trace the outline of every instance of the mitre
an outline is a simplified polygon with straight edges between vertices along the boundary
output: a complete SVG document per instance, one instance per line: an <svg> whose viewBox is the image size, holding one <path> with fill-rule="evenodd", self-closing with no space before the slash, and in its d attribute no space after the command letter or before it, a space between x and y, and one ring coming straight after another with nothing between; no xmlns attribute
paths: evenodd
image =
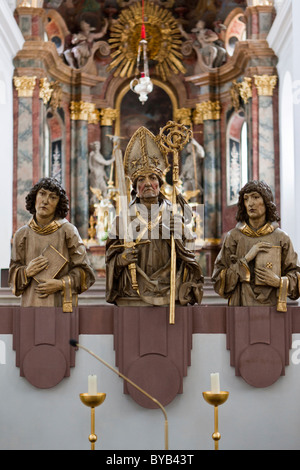
<svg viewBox="0 0 300 470"><path fill-rule="evenodd" d="M162 181L169 167L167 155L162 146L160 145L159 138L154 136L146 127L140 127L132 136L127 146L124 157L124 167L125 173L130 179L132 183L141 175L156 174Z"/></svg>

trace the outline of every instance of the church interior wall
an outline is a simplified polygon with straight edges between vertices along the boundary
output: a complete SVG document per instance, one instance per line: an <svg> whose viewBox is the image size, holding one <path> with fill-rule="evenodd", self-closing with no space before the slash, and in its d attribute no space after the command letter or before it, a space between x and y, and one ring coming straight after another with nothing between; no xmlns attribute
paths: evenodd
<svg viewBox="0 0 300 470"><path fill-rule="evenodd" d="M1 414L0 448L9 450L22 449L44 449L89 450L90 412L80 401L79 394L87 391L87 378L89 374L97 374L99 391L107 393L106 401L96 410L96 433L99 437L95 447L100 450L131 449L163 450L163 419L159 410L142 409L127 395L123 395L123 381L81 350L76 352L76 367L71 370L71 376L52 389L40 390L30 385L16 367L11 335L0 334L0 340L5 352L0 358L1 401L4 405ZM290 363L285 373L273 386L263 389L252 387L235 375L234 368L230 366L225 335L199 335L194 335L191 364L183 385L184 392L168 406L170 450L180 449L213 450L213 408L203 401L202 392L210 387L209 375L219 369L222 388L230 391L230 396L219 412L221 438L220 448L225 450L270 449L300 449L299 430L300 411L298 396L300 381L297 347L300 335L293 335L294 347L290 352ZM299 164L300 135L297 129L300 121L300 109L290 92L286 95L285 87L289 88L300 79L300 66L297 59L297 46L292 53L279 44L278 48L279 102L279 115L276 114L276 93L273 102L273 108L267 98L264 117L266 124L271 114L274 128L278 118L280 135L275 135L274 144L275 153L280 150L280 174L278 161L273 168L278 202L280 206L283 227L294 241L295 249L300 253L300 222L296 215L296 202L300 197ZM0 132L2 145L1 176L2 212L4 223L1 227L0 268L8 268L12 230L17 225L16 210L12 203L13 179L13 119L8 118L13 107L13 93L9 91L14 71L11 60L22 47L22 39L13 22L8 37L12 37L13 51L8 57L0 50L0 84L7 91L3 100L0 88ZM220 121L207 121L195 124L194 131L205 132L200 141L210 153L211 138L218 133L219 154L212 146L211 155L219 163L219 193L212 195L223 210L222 218L211 220L212 239L217 231L220 236L233 225L235 214L234 206L228 207L225 199L226 161L219 158L226 150L226 125L233 110L228 88L224 85L224 95ZM71 120L69 106L64 102L64 120L56 118L57 127L49 125L50 131L58 130L57 141L64 135L63 144L66 152L64 181L69 195L74 195L75 187L70 178L71 169L75 165L74 140L83 136L85 150L94 142L103 138L114 127ZM112 335L81 335L79 340L114 366L115 360ZM300 17L299 0L288 0L290 10L283 10L295 27L291 28L291 23L286 24L287 37L286 44L299 43L297 21ZM249 133L248 138L254 147L252 167L252 177L259 177L257 135ZM192 94L212 97L209 87L200 88L196 81L191 84ZM254 120L259 97L254 94L251 106L245 109L249 120ZM0 24L14 21L5 6L0 1ZM100 90L99 107L104 103L105 89L102 82L95 84L95 94ZM35 116L45 117L42 102L35 109ZM285 113L293 108L295 120L286 120ZM78 99L85 96L85 88L78 86ZM104 144L104 153L109 156L111 143ZM37 160L34 171L42 171L41 161ZM277 54L274 37L272 43L270 31L270 44ZM37 135L33 144L39 156ZM70 91L64 86L65 98ZM85 217L89 216L85 202ZM74 224L79 220L72 215ZM77 205L79 195L72 205ZM276 34L276 19L273 27ZM291 183L291 172L295 176Z"/></svg>

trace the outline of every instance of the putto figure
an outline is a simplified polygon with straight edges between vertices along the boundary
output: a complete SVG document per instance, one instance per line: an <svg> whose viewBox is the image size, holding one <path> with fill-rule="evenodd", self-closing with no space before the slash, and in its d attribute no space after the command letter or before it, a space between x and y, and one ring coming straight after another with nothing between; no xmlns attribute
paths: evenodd
<svg viewBox="0 0 300 470"><path fill-rule="evenodd" d="M116 218L114 226L106 245L106 298L107 302L119 305L144 305L167 306L170 302L171 242L171 234L174 234L177 258L176 275L176 304L183 305L201 303L202 298L203 278L200 267L193 252L189 248L189 243L194 241L188 230L183 230L183 223L188 216L188 206L178 194L178 203L183 207L183 215L172 216L172 204L165 197L161 191L168 165L167 157L157 138L147 128L141 127L133 135L127 147L124 157L125 173L130 179L133 188L132 193L133 199L129 205L127 215L128 229L124 230L124 219L121 214ZM125 243L129 231L131 235L131 242Z"/></svg>
<svg viewBox="0 0 300 470"><path fill-rule="evenodd" d="M229 300L229 305L236 306L277 306L277 310L283 312L287 311L287 297L295 301L299 296L298 281L300 277L300 268L298 259L289 236L278 227L280 220L270 187L264 181L251 181L240 190L239 195L236 227L227 234L220 252L216 260L212 278L214 282L215 291L221 296Z"/></svg>
<svg viewBox="0 0 300 470"><path fill-rule="evenodd" d="M65 191L59 183L54 178L42 178L30 191L26 198L26 208L32 215L31 220L17 231L14 236L9 275L9 280L13 293L17 296L22 296L21 307L41 306L46 307L63 307L64 312L72 312L72 306L77 305L77 296L93 285L95 281L95 275L88 261L85 247L76 228L65 218L69 209L69 202Z"/></svg>

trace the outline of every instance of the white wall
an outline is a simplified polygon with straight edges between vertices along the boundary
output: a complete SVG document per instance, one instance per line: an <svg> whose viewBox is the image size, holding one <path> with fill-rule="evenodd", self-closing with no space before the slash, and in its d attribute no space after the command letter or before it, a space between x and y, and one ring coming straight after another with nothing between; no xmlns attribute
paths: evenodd
<svg viewBox="0 0 300 470"><path fill-rule="evenodd" d="M270 45L278 57L279 91L279 114L280 136L280 172L281 194L281 226L290 235L296 250L300 255L300 222L297 210L300 193L300 135L299 131L300 113L300 74L299 51L298 45L300 40L299 20L300 16L300 0L277 0L276 4L277 10L277 16L267 39Z"/></svg>
<svg viewBox="0 0 300 470"><path fill-rule="evenodd" d="M18 50L21 48L24 41L11 10L6 2L2 0L0 3L0 42L1 46L0 51L0 131L1 153L0 190L1 204L0 245L0 269L8 268L10 259L10 242L12 234L12 184L13 180L12 176L13 168L13 109L12 88L13 66L12 61Z"/></svg>
<svg viewBox="0 0 300 470"><path fill-rule="evenodd" d="M19 375L19 369L15 367L15 355L11 347L12 338L8 335L0 335L6 346L6 364L0 364L0 398L1 408L0 431L0 450L89 450L90 410L79 400L79 394L88 390L88 374L96 374L98 378L98 391L107 393L106 401L96 410L96 433L98 437L95 450L111 451L116 450L164 450L164 417L160 410L151 410L140 407L127 395L123 395L123 383L121 379L91 356L81 349L76 352L76 367L71 370L71 377L65 379L53 389L43 390L35 388ZM271 388L259 389L250 386L241 378L235 376L234 368L230 366L225 335L193 335L192 365L188 368L188 376L184 378L184 393L178 396L166 408L169 426L169 450L213 450L214 444L212 438L214 409L203 400L202 392L210 389L210 373L219 371L221 388L230 392L228 401L219 408L220 450L296 450L300 448L300 403L299 399L300 381L300 365L289 364L286 368L286 376L280 378ZM113 337L108 335L81 335L80 342L114 367ZM294 340L299 339L300 335L294 335Z"/></svg>

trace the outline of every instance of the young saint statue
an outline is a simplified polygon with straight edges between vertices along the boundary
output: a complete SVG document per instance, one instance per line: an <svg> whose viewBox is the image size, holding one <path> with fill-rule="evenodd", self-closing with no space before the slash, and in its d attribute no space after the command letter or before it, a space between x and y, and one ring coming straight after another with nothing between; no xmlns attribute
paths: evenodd
<svg viewBox="0 0 300 470"><path fill-rule="evenodd" d="M31 220L14 234L9 275L9 282L13 292L17 296L22 296L21 306L26 307L36 306L51 307L63 307L64 312L72 312L72 306L77 305L77 295L87 290L95 281L95 275L88 261L85 247L79 235L77 228L65 218L69 209L69 202L65 191L56 179L49 178L42 178L30 191L26 198L26 208L32 215Z"/></svg>
<svg viewBox="0 0 300 470"><path fill-rule="evenodd" d="M188 215L188 206L179 194L179 203L183 208L183 215L172 216L172 203L161 192L165 174L169 166L167 158L157 139L148 129L141 127L133 135L127 147L124 158L125 173L131 181L133 199L129 205L127 214L128 230L124 230L122 214L116 218L114 225L106 245L106 298L107 302L119 305L144 305L167 306L170 302L171 242L171 235L174 235L177 261L176 268L176 304L183 305L201 303L203 292L203 278L200 267L188 242L193 242L193 237L187 229L183 230L183 225ZM132 266L135 272L137 287L133 286ZM132 243L126 244L126 238L130 231Z"/></svg>
<svg viewBox="0 0 300 470"><path fill-rule="evenodd" d="M215 290L219 295L229 300L229 306L277 306L277 310L283 312L287 311L287 297L295 301L299 296L300 265L289 236L279 228L279 217L270 187L264 181L251 181L242 188L239 195L236 227L227 234L216 260L212 277Z"/></svg>

